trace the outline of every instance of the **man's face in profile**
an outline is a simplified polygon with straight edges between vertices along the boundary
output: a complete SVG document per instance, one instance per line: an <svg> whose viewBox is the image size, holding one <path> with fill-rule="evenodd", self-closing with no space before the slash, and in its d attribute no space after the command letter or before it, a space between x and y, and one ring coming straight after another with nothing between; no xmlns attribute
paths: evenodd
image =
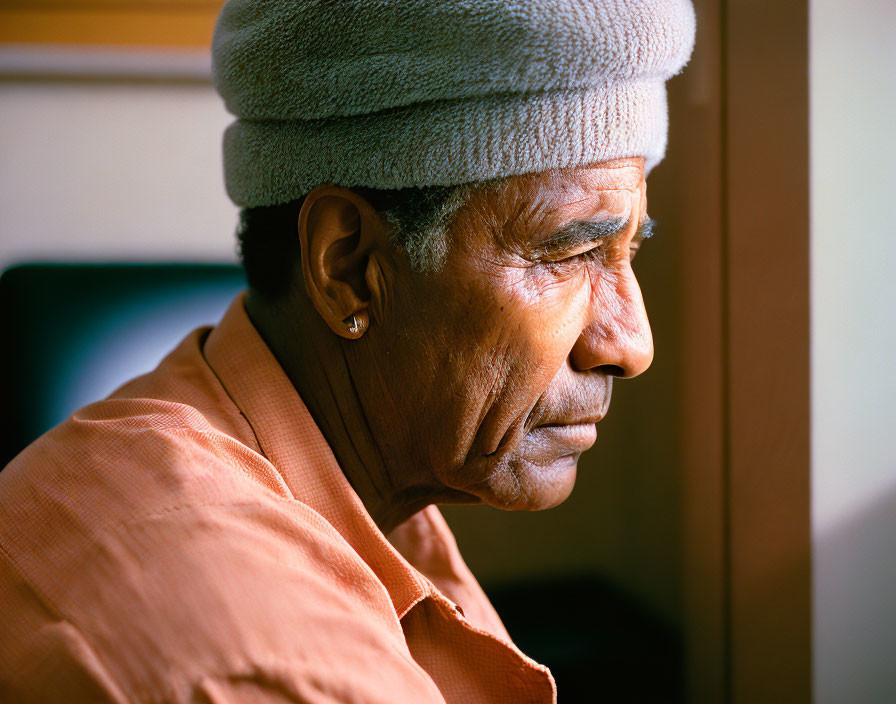
<svg viewBox="0 0 896 704"><path fill-rule="evenodd" d="M644 237L649 236L643 159L622 159L591 167L509 179L496 188L477 191L453 223L445 265L436 272L414 273L400 257L394 261L387 278L393 290L384 323L369 330L377 372L366 377L357 391L369 412L368 421L393 471L427 475L431 486L460 490L473 500L508 509L543 509L564 501L573 489L578 457L596 441L595 425L608 410L613 376L632 377L648 368L654 349L648 321L631 262Z"/></svg>

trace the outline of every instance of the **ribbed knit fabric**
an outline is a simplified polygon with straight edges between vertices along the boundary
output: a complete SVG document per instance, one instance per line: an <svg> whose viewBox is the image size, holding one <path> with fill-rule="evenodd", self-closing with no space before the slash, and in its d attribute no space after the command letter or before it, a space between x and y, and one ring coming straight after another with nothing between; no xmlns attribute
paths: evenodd
<svg viewBox="0 0 896 704"><path fill-rule="evenodd" d="M238 118L224 135L224 161L228 193L237 204L247 206L276 204L299 197L321 183L382 188L451 184L598 162L625 156L644 156L648 172L665 152L667 121L665 81L684 67L693 47L695 24L690 0L678 0L229 0L220 14L213 43L214 79L228 109Z"/></svg>

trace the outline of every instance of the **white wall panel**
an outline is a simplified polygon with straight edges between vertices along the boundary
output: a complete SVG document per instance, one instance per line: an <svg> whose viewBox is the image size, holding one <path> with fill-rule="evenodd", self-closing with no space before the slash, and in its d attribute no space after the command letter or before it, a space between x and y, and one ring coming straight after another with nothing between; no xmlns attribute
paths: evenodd
<svg viewBox="0 0 896 704"><path fill-rule="evenodd" d="M896 193L896 5L890 0L811 0L811 17L812 341L812 405L814 588L814 658L815 700L820 704L881 704L896 702L896 221L893 214Z"/></svg>
<svg viewBox="0 0 896 704"><path fill-rule="evenodd" d="M63 260L233 260L236 210L224 194L220 153L221 135L230 119L209 83L146 83L17 80L0 81L0 269L20 261L38 259Z"/></svg>

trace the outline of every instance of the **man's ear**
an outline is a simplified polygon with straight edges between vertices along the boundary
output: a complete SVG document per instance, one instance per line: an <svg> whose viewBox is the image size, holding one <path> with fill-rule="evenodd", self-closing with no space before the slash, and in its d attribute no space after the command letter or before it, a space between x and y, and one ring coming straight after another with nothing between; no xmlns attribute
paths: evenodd
<svg viewBox="0 0 896 704"><path fill-rule="evenodd" d="M357 339L363 335L370 323L370 289L365 279L371 253L384 238L384 225L372 206L361 196L348 189L328 184L316 188L307 195L299 214L297 226L300 243L304 282L308 296L321 317L334 333L348 339Z"/></svg>

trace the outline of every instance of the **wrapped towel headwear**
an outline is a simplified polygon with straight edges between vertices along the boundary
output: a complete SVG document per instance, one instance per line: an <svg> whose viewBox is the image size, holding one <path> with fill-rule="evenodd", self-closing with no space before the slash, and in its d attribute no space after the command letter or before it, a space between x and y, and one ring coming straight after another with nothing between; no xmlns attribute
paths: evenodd
<svg viewBox="0 0 896 704"><path fill-rule="evenodd" d="M431 185L447 185L593 163L626 156L644 156L648 172L661 160L666 146L667 116L665 81L682 69L693 48L695 21L690 0L228 0L218 19L213 44L214 83L236 119L224 136L225 180L230 197L240 206L272 205L295 200L322 183L387 189Z"/></svg>

